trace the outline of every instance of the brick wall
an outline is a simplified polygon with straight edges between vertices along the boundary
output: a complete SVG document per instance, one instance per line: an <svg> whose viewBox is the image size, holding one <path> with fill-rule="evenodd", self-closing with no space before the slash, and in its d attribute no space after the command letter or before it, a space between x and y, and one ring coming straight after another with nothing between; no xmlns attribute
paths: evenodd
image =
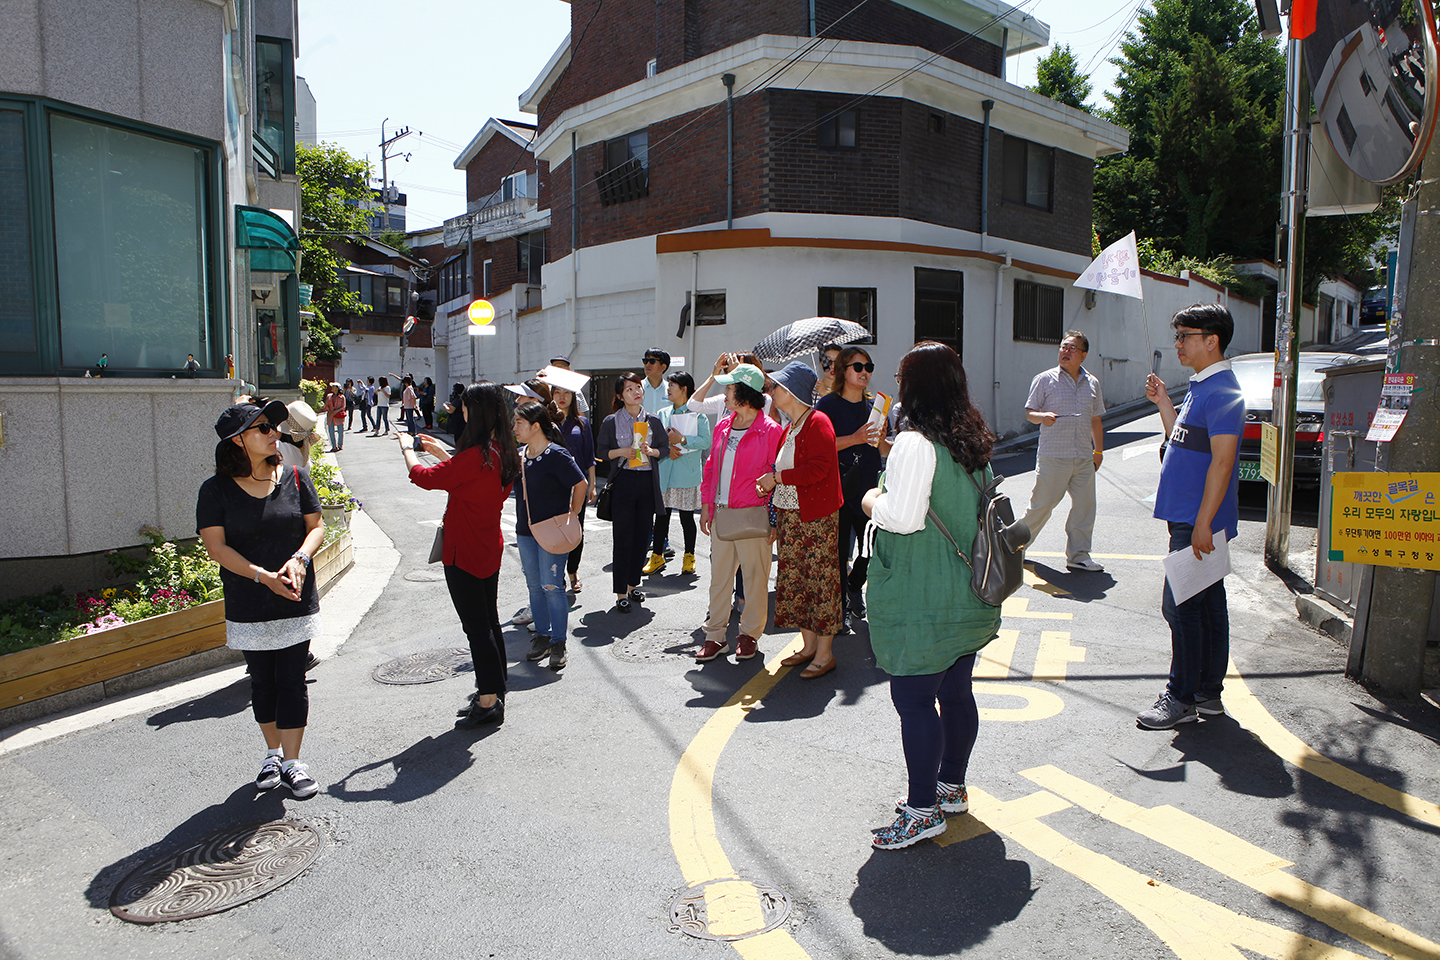
<svg viewBox="0 0 1440 960"><path fill-rule="evenodd" d="M828 37L869 42L916 46L938 53L952 47L944 54L946 58L975 68L990 75L999 76L1002 68L1002 57L998 46L976 38L966 39L967 32L949 26L913 10L885 0L872 0L827 33L827 28L854 6L853 0L815 0L818 29Z"/></svg>
<svg viewBox="0 0 1440 960"><path fill-rule="evenodd" d="M644 79L648 60L657 58L656 27L673 21L673 17L657 17L656 0L571 0L571 59L567 68L542 100L539 110L539 125L543 131L567 108Z"/></svg>
<svg viewBox="0 0 1440 960"><path fill-rule="evenodd" d="M592 144L579 150L580 245L584 247L666 232L706 222L724 222L726 214L726 126L724 103L710 109L692 112L648 126L650 196L602 207L594 177L603 167L604 144ZM764 154L761 145L766 125L766 93L735 98L735 169L734 216L741 217L764 210ZM570 165L568 160L555 166L548 180L548 205L551 215L549 260L565 257L570 250Z"/></svg>
<svg viewBox="0 0 1440 960"><path fill-rule="evenodd" d="M763 94L769 101L771 143L768 158L767 209L782 212L892 217L901 216L900 161L902 101L891 98L873 98L857 106L856 148L818 148L814 124L822 115L848 104L853 98L844 95L770 89Z"/></svg>
<svg viewBox="0 0 1440 960"><path fill-rule="evenodd" d="M522 170L527 171L527 177L537 175L537 162L533 154L504 135L497 133L491 137L466 166L466 197L468 202L484 199L499 188L504 177ZM539 168L539 174L543 182L545 171L543 162Z"/></svg>
<svg viewBox="0 0 1440 960"><path fill-rule="evenodd" d="M907 218L975 232L979 232L982 125L914 101L904 101L901 108L900 215ZM940 132L929 129L932 115L940 117Z"/></svg>
<svg viewBox="0 0 1440 960"><path fill-rule="evenodd" d="M1003 201L1004 132L992 127L991 150L989 231L993 236L1085 255L1090 255L1093 208L1093 160L1056 148L1051 208L1049 212Z"/></svg>

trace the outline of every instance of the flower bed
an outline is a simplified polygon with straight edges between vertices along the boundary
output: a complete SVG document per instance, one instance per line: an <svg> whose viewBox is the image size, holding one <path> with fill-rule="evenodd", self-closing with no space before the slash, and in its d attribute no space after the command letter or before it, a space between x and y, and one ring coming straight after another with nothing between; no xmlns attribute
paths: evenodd
<svg viewBox="0 0 1440 960"><path fill-rule="evenodd" d="M57 591L0 606L0 639L8 643L8 651L0 657L0 714L45 698L99 684L103 685L91 699L97 701L112 692L107 685L132 674L224 646L224 603L219 597L218 565L214 571L214 590L205 589L211 564L201 547L180 548L152 530L149 560L112 559L112 566L142 565L146 572L133 588L89 592L70 598ZM322 592L353 563L353 545L347 529L327 528L325 543L312 562L312 570ZM208 662L192 667L190 673L216 665ZM195 594L208 599L196 604Z"/></svg>

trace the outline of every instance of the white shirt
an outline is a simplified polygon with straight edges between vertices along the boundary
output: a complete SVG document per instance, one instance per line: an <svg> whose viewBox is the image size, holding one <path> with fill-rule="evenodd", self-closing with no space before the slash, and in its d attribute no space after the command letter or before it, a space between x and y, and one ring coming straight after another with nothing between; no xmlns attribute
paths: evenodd
<svg viewBox="0 0 1440 960"><path fill-rule="evenodd" d="M1190 382L1199 382L1204 380L1214 374L1223 371L1228 371L1232 369L1231 361L1227 359L1215 362L1199 373L1193 374L1189 379Z"/></svg>
<svg viewBox="0 0 1440 960"><path fill-rule="evenodd" d="M909 534L924 529L937 461L934 445L917 431L907 430L900 433L891 449L885 472L886 489L874 501L872 519L875 526L896 534Z"/></svg>

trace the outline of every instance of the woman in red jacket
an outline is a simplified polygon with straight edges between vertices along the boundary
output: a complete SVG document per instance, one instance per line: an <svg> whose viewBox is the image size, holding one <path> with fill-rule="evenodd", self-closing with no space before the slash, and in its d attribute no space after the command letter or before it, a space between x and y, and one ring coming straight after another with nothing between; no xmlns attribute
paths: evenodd
<svg viewBox="0 0 1440 960"><path fill-rule="evenodd" d="M447 586L469 642L475 674L476 691L454 725L463 729L503 723L507 673L507 664L497 607L497 587L504 541L500 526L501 512L521 467L510 421L508 394L499 384L485 383L468 385L459 404L465 423L452 456L431 436L420 434L424 450L440 462L432 466L423 465L412 448L410 435L401 433L399 438L412 483L423 489L448 491L449 495L444 516L443 562Z"/></svg>
<svg viewBox="0 0 1440 960"><path fill-rule="evenodd" d="M812 409L805 401L812 397L817 376L806 364L796 361L769 376L775 385L770 391L774 406L789 418L774 472L759 477L755 488L763 496L773 492L771 502L779 522L771 537L779 539L779 560L775 590L775 628L801 630L803 650L781 661L787 667L809 662L801 678L816 678L836 669L831 646L843 620L839 570L832 561L838 550L838 512L844 502L833 425L825 414Z"/></svg>

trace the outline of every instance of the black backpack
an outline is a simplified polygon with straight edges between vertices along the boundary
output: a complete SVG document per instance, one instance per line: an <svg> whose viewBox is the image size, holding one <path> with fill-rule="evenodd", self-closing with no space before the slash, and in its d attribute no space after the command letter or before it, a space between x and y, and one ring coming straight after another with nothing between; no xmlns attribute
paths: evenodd
<svg viewBox="0 0 1440 960"><path fill-rule="evenodd" d="M1023 521L1015 521L1009 497L998 492L998 486L1005 478L997 474L983 489L967 470L967 475L979 493L979 507L977 511L977 531L968 557L932 509L927 509L927 517L951 544L959 557L972 570L971 587L976 596L988 605L999 606L1023 584L1023 549L1030 540L1030 531Z"/></svg>

